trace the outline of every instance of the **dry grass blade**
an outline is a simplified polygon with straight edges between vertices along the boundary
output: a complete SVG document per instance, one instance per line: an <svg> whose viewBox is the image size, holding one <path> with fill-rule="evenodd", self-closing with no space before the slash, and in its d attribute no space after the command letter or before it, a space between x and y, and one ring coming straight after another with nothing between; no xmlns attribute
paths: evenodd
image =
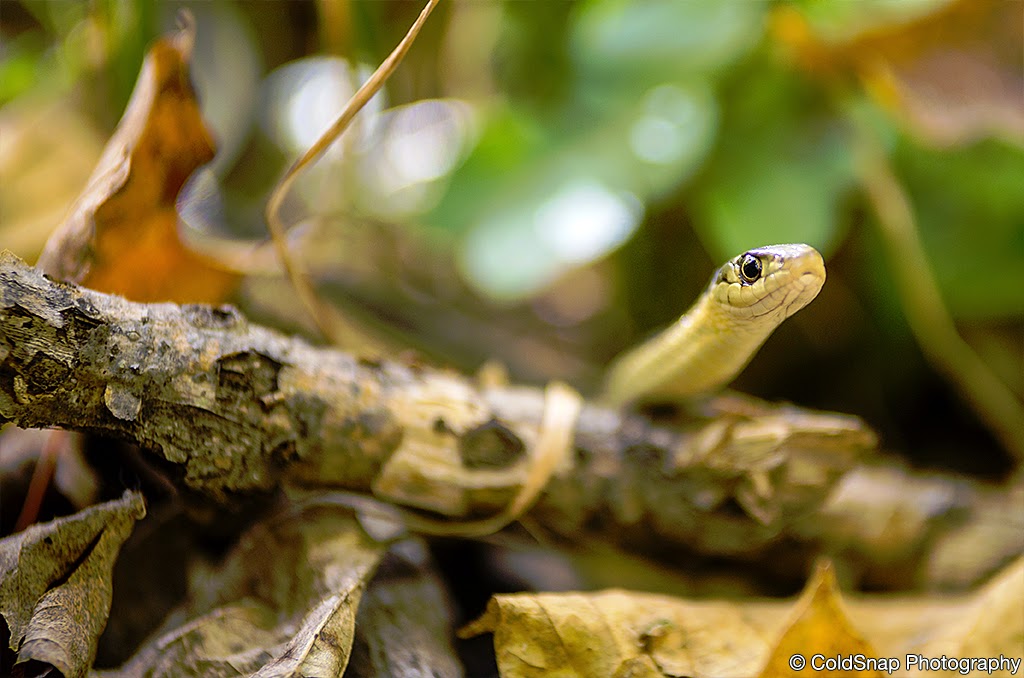
<svg viewBox="0 0 1024 678"><path fill-rule="evenodd" d="M323 335L335 344L350 348L361 333L349 323L344 320L336 310L321 303L311 285L300 269L298 262L291 257L285 238L285 228L279 213L285 197L300 171L317 160L332 143L339 138L360 110L381 88L403 59L439 0L429 0L405 36L391 53L354 95L340 115L325 133L290 167L274 189L268 202L265 215L270 235L291 283L306 311L315 322Z"/></svg>
<svg viewBox="0 0 1024 678"><path fill-rule="evenodd" d="M856 132L856 152L864 191L876 215L885 248L889 257L898 293L908 323L920 346L933 365L959 386L970 404L1020 465L1024 460L1024 410L1008 385L1001 381L959 333L944 303L921 242L912 205L868 126L852 113L848 116Z"/></svg>
<svg viewBox="0 0 1024 678"><path fill-rule="evenodd" d="M509 504L498 514L479 520L456 522L434 520L413 514L405 514L404 519L407 525L416 532L437 536L482 537L495 533L522 516L536 500L562 461L567 459L572 449L574 429L582 406L582 398L575 390L561 382L550 382L545 391L544 410L539 433L532 453L529 458L530 464L527 474L518 492Z"/></svg>

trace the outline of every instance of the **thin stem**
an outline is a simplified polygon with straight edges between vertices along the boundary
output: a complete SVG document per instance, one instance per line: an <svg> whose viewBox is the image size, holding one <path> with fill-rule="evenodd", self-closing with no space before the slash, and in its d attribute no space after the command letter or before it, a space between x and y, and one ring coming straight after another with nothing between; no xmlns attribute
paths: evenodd
<svg viewBox="0 0 1024 678"><path fill-rule="evenodd" d="M266 220L271 237L291 284L296 291L303 306L324 336L337 345L351 347L363 335L335 309L321 302L299 263L289 252L285 238L286 229L280 218L280 210L288 191L302 169L316 161L324 152L347 128L355 116L381 88L403 59L439 0L429 0L402 40L369 78L352 97L340 115L326 132L288 169L271 194L266 209Z"/></svg>
<svg viewBox="0 0 1024 678"><path fill-rule="evenodd" d="M932 364L958 386L968 402L1019 464L1024 461L1024 409L1007 384L1003 383L958 332L942 297L921 241L911 203L870 128L852 112L848 116L855 130L855 151L862 185L869 202L874 210L906 319L919 345Z"/></svg>

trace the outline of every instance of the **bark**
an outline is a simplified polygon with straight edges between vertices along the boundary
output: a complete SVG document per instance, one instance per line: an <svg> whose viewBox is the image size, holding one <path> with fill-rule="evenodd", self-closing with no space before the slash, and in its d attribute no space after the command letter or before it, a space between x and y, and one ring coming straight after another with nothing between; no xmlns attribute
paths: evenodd
<svg viewBox="0 0 1024 678"><path fill-rule="evenodd" d="M460 518L493 514L512 498L522 480L543 410L543 390L527 387L483 388L459 374L410 363L362 360L340 351L320 348L252 324L231 307L137 303L51 280L6 252L0 256L0 421L24 427L55 427L98 433L129 440L181 467L185 485L220 501L284 486L369 493L378 499ZM659 425L641 415L587 404L577 422L573 454L551 480L529 517L555 533L574 536L582 526L608 536L636 535L711 553L754 553L785 533L814 537L813 517L839 477L875 447L874 435L858 418L761 403L747 412Z"/></svg>

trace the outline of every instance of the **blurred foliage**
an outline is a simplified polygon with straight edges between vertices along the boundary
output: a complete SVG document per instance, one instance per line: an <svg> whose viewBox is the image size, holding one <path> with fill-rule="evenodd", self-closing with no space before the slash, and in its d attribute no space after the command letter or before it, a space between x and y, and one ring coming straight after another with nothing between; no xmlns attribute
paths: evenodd
<svg viewBox="0 0 1024 678"><path fill-rule="evenodd" d="M994 0L707 2L600 0L541 3L444 1L384 94L300 184L287 205L291 221L323 227L300 251L330 293L405 334L408 344L467 370L489 357L505 360L519 379L567 378L584 387L595 383L610 356L686 309L717 263L751 246L784 241L810 242L829 259L829 281L819 300L778 332L736 386L759 394L857 413L882 430L886 441L920 462L998 473L1005 460L973 414L927 365L907 330L855 171L847 109L865 111L913 202L924 245L947 304L995 370L1019 388L1024 361L1024 297L1016 278L1024 266L1024 67L1019 60L1024 4ZM386 55L421 8L420 3L322 0L315 2L194 4L199 30L193 73L220 150L214 165L218 206L199 230L248 238L263 236L262 209L271 186L297 151L293 144L327 126L355 85L350 74L372 68ZM5 134L43 134L19 102L66 100L104 136L123 110L146 44L170 26L179 3L111 0L89 3L5 2L0 57L0 112ZM19 194L0 185L0 240L14 226ZM11 142L5 142L0 167L9 176L21 173ZM27 257L37 253L48 233L38 233L38 245L16 240ZM302 326L295 317L277 321L283 327Z"/></svg>
<svg viewBox="0 0 1024 678"><path fill-rule="evenodd" d="M895 151L895 160L908 189L917 197L916 205L926 246L936 264L935 269L947 301L955 316L967 319L1008 319L1024 317L1024 297L1019 284L1019 273L1024 253L1024 175L1024 163L1019 149L990 139L966 147L940 151L917 147L904 140ZM949 261L956 265L940 265Z"/></svg>

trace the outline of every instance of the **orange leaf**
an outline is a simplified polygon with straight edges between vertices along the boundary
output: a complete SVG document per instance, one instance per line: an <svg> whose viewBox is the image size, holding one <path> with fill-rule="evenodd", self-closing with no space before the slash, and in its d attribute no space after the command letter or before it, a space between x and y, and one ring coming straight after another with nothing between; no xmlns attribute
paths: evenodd
<svg viewBox="0 0 1024 678"><path fill-rule="evenodd" d="M993 134L1024 139L1024 73L1020 61L1021 45L1024 40L1024 3L1001 0L955 0L938 6L935 11L903 21L887 21L878 4L851 5L839 2L838 7L867 7L859 22L832 17L832 26L813 22L793 6L781 6L772 15L771 28L778 42L789 48L796 64L807 72L831 81L852 74L875 100L902 118L910 130L926 141L939 146L967 143L980 137Z"/></svg>
<svg viewBox="0 0 1024 678"><path fill-rule="evenodd" d="M139 301L222 302L238 283L238 276L188 248L180 239L175 201L178 193L191 173L214 157L214 146L200 113L187 71L195 30L190 16L183 16L181 30L157 41L149 51L127 109L105 150L88 184L66 221L50 238L37 264L50 275Z"/></svg>

